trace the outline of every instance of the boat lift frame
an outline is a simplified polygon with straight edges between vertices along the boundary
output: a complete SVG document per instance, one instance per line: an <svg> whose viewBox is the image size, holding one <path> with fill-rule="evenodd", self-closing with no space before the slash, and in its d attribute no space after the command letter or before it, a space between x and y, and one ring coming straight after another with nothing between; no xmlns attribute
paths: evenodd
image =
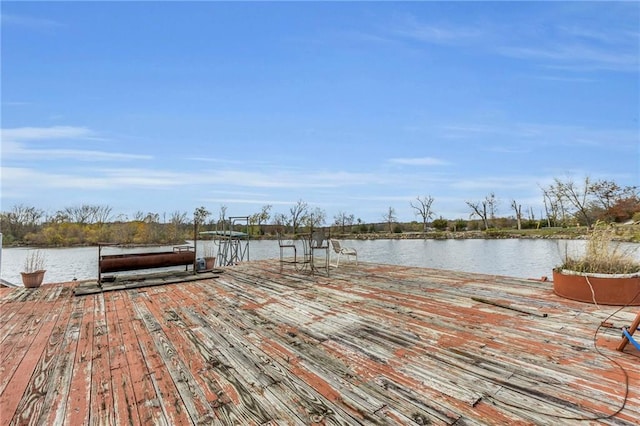
<svg viewBox="0 0 640 426"><path fill-rule="evenodd" d="M222 229L217 229L214 231L203 231L199 234L214 235L213 243L217 248L216 264L219 266L231 266L236 265L241 262L250 260L249 244L250 240L249 225L249 216L236 216L220 222ZM238 231L237 228L243 229L247 232Z"/></svg>

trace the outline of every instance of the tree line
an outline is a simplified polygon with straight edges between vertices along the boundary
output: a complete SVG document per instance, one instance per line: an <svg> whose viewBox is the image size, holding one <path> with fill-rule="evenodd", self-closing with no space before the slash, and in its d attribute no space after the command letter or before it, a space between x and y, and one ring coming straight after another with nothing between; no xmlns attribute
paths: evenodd
<svg viewBox="0 0 640 426"><path fill-rule="evenodd" d="M563 227L580 225L590 227L597 221L610 222L640 221L640 197L637 186L622 187L610 180L592 180L586 176L582 181L556 178L547 187L540 187L545 211L537 219L532 207L523 206L515 199L509 200L508 213L500 215L501 202L494 192L490 192L482 200L465 200L469 213L469 218L448 219L437 217L434 208L435 198L429 195L418 196L408 204L418 220L410 223L398 223L396 209L390 205L381 215L380 222L365 223L351 212L339 211L330 224L331 232L339 234L378 232L396 233L409 231L426 233L433 229L457 231L512 227L518 229L537 227ZM193 212L175 211L169 214L138 211L131 216L115 215L109 205L91 205L69 206L50 215L38 208L21 204L0 214L0 223L5 245L19 244L41 246L95 245L100 242L127 244L179 244L193 237L196 230L228 229L227 206L221 205L216 217L202 205ZM298 200L288 211L272 213L272 205L263 205L260 210L247 217L248 232L255 235L279 232L296 234L327 226L327 212L320 207L311 208L304 200Z"/></svg>

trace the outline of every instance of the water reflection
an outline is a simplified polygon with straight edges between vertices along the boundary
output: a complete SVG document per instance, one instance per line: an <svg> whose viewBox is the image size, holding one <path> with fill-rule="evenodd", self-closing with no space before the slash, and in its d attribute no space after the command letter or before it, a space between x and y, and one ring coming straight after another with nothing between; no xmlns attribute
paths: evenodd
<svg viewBox="0 0 640 426"><path fill-rule="evenodd" d="M561 262L566 253L575 255L584 250L585 241L511 239L499 240L470 239L470 240L344 240L343 245L355 248L358 252L359 261L465 271L496 275L505 275L526 278L538 278L551 275L552 268ZM47 272L45 276L45 283L69 281L73 279L83 280L98 278L98 247L45 249ZM22 248L4 248L2 252L2 265L1 276L4 280L14 283L21 283L20 275L28 249ZM279 251L277 241L251 241L249 253L250 260L275 259L279 257ZM172 246L167 247L121 249L109 247L109 253L171 250ZM625 243L620 246L640 260L640 244ZM209 241L199 242L197 256L202 256L213 243Z"/></svg>

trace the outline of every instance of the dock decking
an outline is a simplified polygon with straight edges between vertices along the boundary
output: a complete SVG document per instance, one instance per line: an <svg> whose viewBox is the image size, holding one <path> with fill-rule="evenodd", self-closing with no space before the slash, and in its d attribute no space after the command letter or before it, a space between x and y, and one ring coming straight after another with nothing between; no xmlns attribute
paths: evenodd
<svg viewBox="0 0 640 426"><path fill-rule="evenodd" d="M614 350L621 338L620 327L631 324L638 308L625 308L609 318L616 308L574 302L553 296L551 283L505 277L376 264L343 265L328 276L300 274L275 260L252 262L228 268L215 277L202 280L74 296L78 283L47 285L35 290L0 288L0 424L75 425L91 424L142 425L282 425L569 424L591 418L587 424L635 425L640 417L640 354L630 344L623 354ZM614 327L599 327L604 320Z"/></svg>

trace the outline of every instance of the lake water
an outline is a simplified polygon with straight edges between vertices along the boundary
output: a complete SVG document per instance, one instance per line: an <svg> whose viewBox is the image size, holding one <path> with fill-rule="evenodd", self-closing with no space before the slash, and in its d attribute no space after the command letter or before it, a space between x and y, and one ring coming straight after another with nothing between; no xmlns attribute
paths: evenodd
<svg viewBox="0 0 640 426"><path fill-rule="evenodd" d="M465 271L496 275L504 275L525 278L539 278L543 276L551 276L553 267L560 263L567 253L575 256L584 250L585 241L526 239L489 240L477 239L454 240L343 240L343 246L352 247L358 251L359 261ZM43 249L46 259L46 268L45 283L52 283L70 281L75 278L79 280L96 279L98 274L98 247L81 247L75 248ZM29 249L23 248L4 248L2 252L0 278L13 283L21 283L20 273ZM268 240L250 241L249 250L249 260L275 259L279 257L278 241ZM113 254L123 252L158 251L173 250L169 247L120 249L111 247L103 249L103 254ZM624 243L620 248L640 260L640 244ZM205 251L204 245L211 245L212 241L198 241L198 257Z"/></svg>

